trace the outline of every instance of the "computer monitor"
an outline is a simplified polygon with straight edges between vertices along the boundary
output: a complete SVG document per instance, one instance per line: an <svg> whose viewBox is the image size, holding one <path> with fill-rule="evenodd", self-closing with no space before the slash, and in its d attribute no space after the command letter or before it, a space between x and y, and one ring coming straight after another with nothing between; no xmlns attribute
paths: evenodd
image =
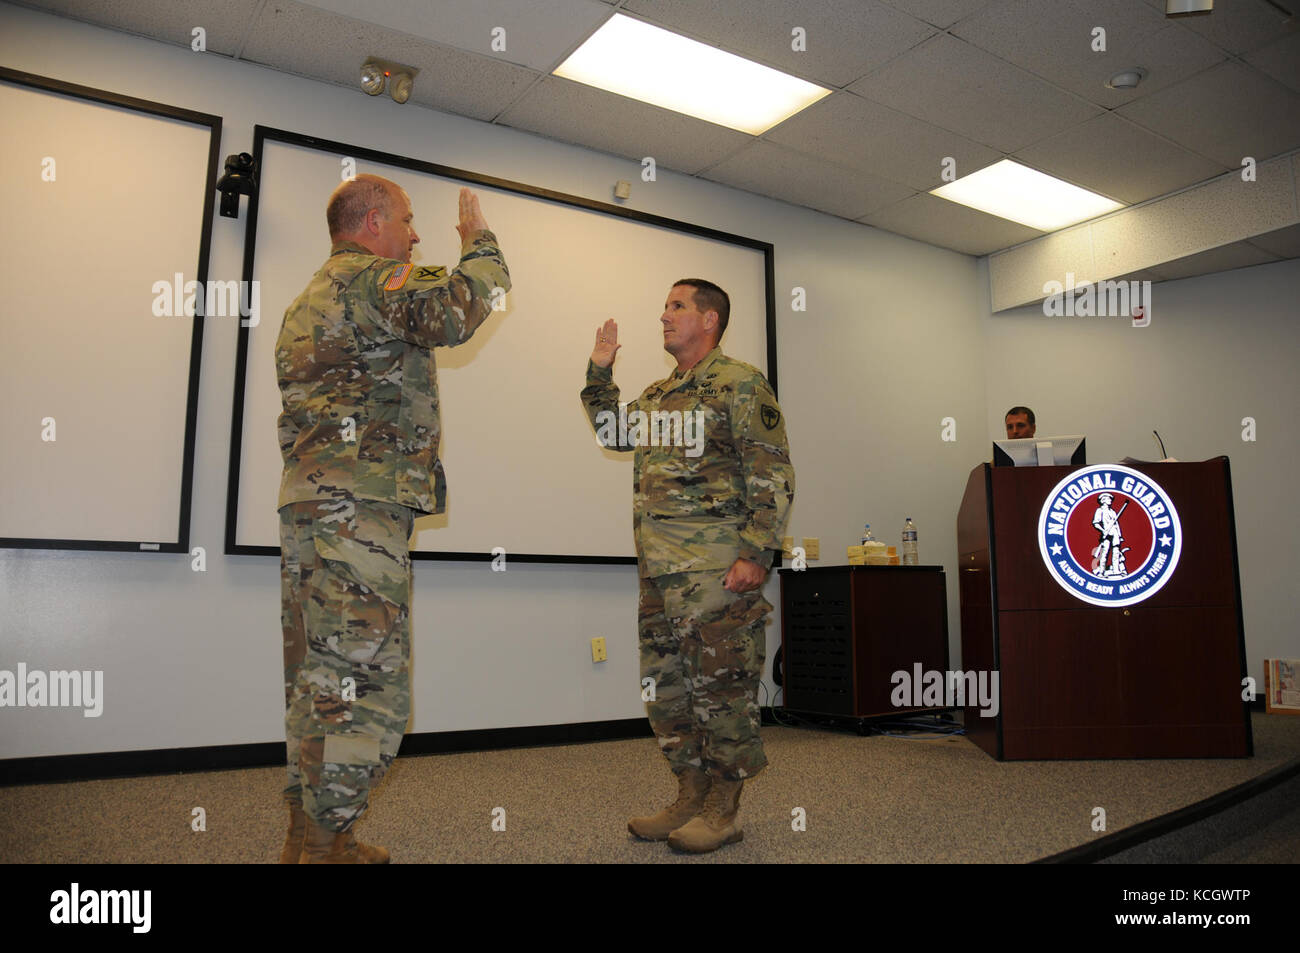
<svg viewBox="0 0 1300 953"><path fill-rule="evenodd" d="M1066 435L1062 436L994 440L993 465L998 466L1048 466L1085 465L1085 435Z"/></svg>

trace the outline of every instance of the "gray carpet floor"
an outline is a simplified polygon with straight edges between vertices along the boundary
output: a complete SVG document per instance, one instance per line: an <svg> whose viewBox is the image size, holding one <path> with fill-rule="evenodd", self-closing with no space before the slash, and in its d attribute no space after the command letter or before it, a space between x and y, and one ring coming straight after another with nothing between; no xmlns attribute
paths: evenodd
<svg viewBox="0 0 1300 953"><path fill-rule="evenodd" d="M675 784L652 739L402 758L373 797L370 811L358 828L362 840L390 847L395 863L533 862L600 863L833 863L956 862L1019 863L1045 857L1181 808L1300 758L1300 718L1254 715L1255 757L1247 759L996 762L961 736L924 739L858 735L827 729L771 727L762 730L771 766L745 786L741 807L746 839L708 856L685 857L627 834L626 818L658 809L675 795ZM0 860L23 863L265 863L277 858L287 819L280 800L282 768L253 769L0 788ZM1267 839L1292 838L1291 857L1300 828L1283 823ZM1106 810L1106 832L1091 829L1096 807ZM205 810L206 831L191 830L194 808ZM505 830L492 830L495 808L504 808ZM794 830L799 808L807 829Z"/></svg>
<svg viewBox="0 0 1300 953"><path fill-rule="evenodd" d="M1300 775L1224 811L1180 829L1175 833L1151 840L1101 860L1104 864L1300 864Z"/></svg>

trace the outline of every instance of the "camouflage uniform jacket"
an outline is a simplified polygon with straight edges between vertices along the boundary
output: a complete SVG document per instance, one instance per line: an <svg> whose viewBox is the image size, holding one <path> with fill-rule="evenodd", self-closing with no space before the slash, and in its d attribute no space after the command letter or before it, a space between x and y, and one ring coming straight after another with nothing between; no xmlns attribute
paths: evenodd
<svg viewBox="0 0 1300 953"><path fill-rule="evenodd" d="M794 492L794 471L789 454L783 416L765 376L753 366L728 358L716 347L694 366L648 387L639 399L626 406L626 435L622 427L608 428L610 449L634 451L634 532L641 575L651 577L680 572L729 569L739 556L770 569L775 551L779 551ZM673 441L637 439L635 411L649 415L683 412L682 444L691 442L686 415L694 410L703 412L703 452L692 456L690 446L662 445ZM619 389L612 381L612 368L600 368L589 361L582 401L598 434L610 418L601 412L619 413ZM651 426L644 433L661 437L678 434L673 426L658 429Z"/></svg>
<svg viewBox="0 0 1300 953"><path fill-rule="evenodd" d="M285 463L278 505L344 496L399 504L424 513L442 513L445 508L446 484L439 455L440 412L433 347L464 344L491 313L493 287L510 288L509 275L493 232L482 229L464 241L459 265L451 272L375 256L355 243L336 242L327 261L288 309L276 345L276 365L284 409L279 419L279 442Z"/></svg>

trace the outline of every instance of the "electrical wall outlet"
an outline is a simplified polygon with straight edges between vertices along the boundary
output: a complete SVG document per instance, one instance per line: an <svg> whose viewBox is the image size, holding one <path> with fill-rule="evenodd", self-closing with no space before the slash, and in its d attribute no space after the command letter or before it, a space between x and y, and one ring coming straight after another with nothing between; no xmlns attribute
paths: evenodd
<svg viewBox="0 0 1300 953"><path fill-rule="evenodd" d="M601 662L607 660L606 643L603 637L591 638L592 662Z"/></svg>
<svg viewBox="0 0 1300 953"><path fill-rule="evenodd" d="M782 539L782 557L788 559L793 558L793 552L794 544L792 536L784 536Z"/></svg>
<svg viewBox="0 0 1300 953"><path fill-rule="evenodd" d="M802 545L805 552L805 557L810 560L819 559L820 551L820 541L818 537L807 538L806 536L802 541Z"/></svg>

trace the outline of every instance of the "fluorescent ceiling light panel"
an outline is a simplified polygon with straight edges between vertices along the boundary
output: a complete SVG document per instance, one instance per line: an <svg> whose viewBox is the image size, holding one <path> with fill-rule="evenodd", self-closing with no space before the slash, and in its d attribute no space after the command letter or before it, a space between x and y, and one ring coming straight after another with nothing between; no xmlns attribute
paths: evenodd
<svg viewBox="0 0 1300 953"><path fill-rule="evenodd" d="M1005 159L934 190L931 194L1046 232L1052 231L1120 209L1123 205L1105 197Z"/></svg>
<svg viewBox="0 0 1300 953"><path fill-rule="evenodd" d="M558 76L754 135L760 134L829 94L831 90L617 13L553 72Z"/></svg>

